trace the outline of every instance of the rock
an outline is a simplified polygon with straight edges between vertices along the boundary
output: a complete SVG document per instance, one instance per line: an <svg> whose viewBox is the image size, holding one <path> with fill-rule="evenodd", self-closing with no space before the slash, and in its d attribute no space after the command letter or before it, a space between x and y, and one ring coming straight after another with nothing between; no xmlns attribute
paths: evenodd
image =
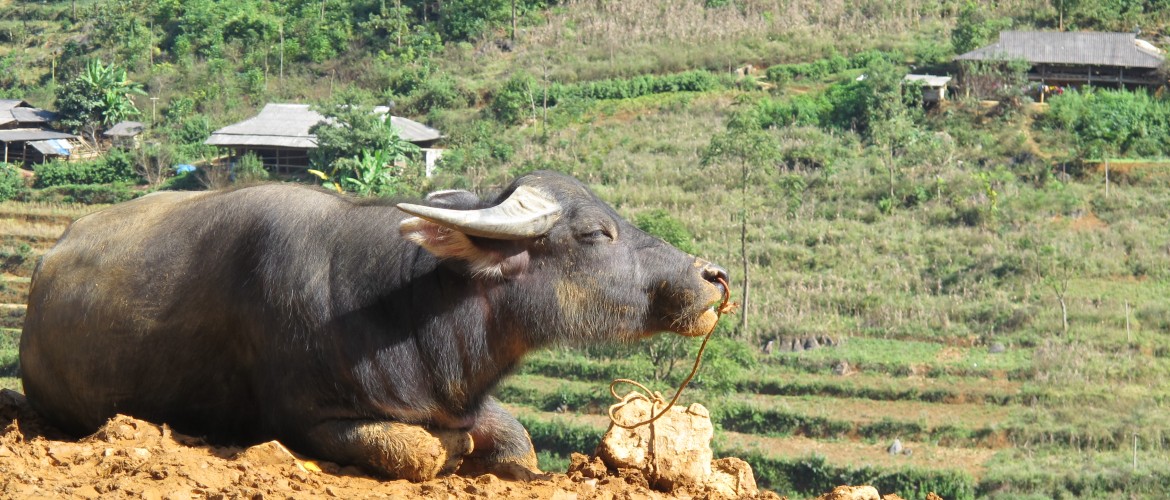
<svg viewBox="0 0 1170 500"><path fill-rule="evenodd" d="M607 474L607 467L600 457L594 457L590 458L583 454L577 453L572 453L570 460L570 465L567 472L568 475L573 476L579 473L582 478L592 478L597 479L604 478Z"/></svg>
<svg viewBox="0 0 1170 500"><path fill-rule="evenodd" d="M731 498L739 498L758 495L758 490L750 464L738 458L728 457L712 461L712 474L706 483L709 492Z"/></svg>
<svg viewBox="0 0 1170 500"><path fill-rule="evenodd" d="M817 497L817 500L882 500L876 488L869 486L838 486L828 493Z"/></svg>
<svg viewBox="0 0 1170 500"><path fill-rule="evenodd" d="M833 369L834 374L842 376L851 373L850 367L847 361L842 360L834 364Z"/></svg>
<svg viewBox="0 0 1170 500"><path fill-rule="evenodd" d="M989 346L988 352L991 354L997 354L1006 352L1006 347L1003 343L995 342Z"/></svg>
<svg viewBox="0 0 1170 500"><path fill-rule="evenodd" d="M252 464L264 466L283 465L296 465L297 461L296 457L283 445L279 441L270 441L250 447L240 453L233 458L236 460L246 460Z"/></svg>
<svg viewBox="0 0 1170 500"><path fill-rule="evenodd" d="M805 339L804 338L804 342L803 346L804 350L810 350L819 348L820 344L816 338L817 337L809 337Z"/></svg>
<svg viewBox="0 0 1170 500"><path fill-rule="evenodd" d="M597 454L610 469L632 468L642 471L653 488L669 492L680 486L702 485L711 474L711 462L713 454L709 444L714 430L707 411L702 405L694 404L685 410L678 406L670 408L665 415L652 423L628 429L612 423L597 450ZM665 405L652 405L650 401L634 392L624 398L625 403L613 414L616 420L626 425L632 425L650 419L652 407L657 413Z"/></svg>
<svg viewBox="0 0 1170 500"><path fill-rule="evenodd" d="M759 494L750 465L740 459L726 458L712 462L713 454L710 445L713 429L708 410L700 404L692 404L684 410L680 405L672 407L656 421L630 429L612 423L597 450L597 456L609 470L615 470L629 482L637 476L644 477L650 487L665 492L687 491L712 498L730 498L751 497ZM631 392L614 414L615 419L625 425L632 425L647 420L652 409L656 412L662 411L665 403L653 404L643 396ZM596 465L586 464L584 459L574 457L571 469L585 477L601 477Z"/></svg>
<svg viewBox="0 0 1170 500"><path fill-rule="evenodd" d="M896 455L900 454L903 450L903 446L900 440L896 438L893 442L888 448L889 455Z"/></svg>

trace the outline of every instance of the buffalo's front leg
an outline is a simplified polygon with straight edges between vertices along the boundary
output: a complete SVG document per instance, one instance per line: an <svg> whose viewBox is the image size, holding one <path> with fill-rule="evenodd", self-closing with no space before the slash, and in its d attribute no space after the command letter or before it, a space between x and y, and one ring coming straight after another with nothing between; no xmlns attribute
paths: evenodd
<svg viewBox="0 0 1170 500"><path fill-rule="evenodd" d="M462 475L475 475L490 473L513 479L530 480L541 476L531 438L523 426L494 399L489 397L480 411L470 432L474 445L474 449L464 462L458 473Z"/></svg>
<svg viewBox="0 0 1170 500"><path fill-rule="evenodd" d="M310 445L321 458L340 463L356 465L380 476L413 481L424 481L432 479L441 474L453 472L460 464L464 456L473 451L471 438L466 431L456 430L432 429L422 426L386 421L356 420L336 420L321 423L312 428L306 436Z"/></svg>

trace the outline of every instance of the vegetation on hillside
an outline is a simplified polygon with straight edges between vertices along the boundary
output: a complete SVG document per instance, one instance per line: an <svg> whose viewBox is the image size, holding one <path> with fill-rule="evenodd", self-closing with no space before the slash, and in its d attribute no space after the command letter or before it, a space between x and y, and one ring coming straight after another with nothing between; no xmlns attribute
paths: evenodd
<svg viewBox="0 0 1170 500"><path fill-rule="evenodd" d="M1143 37L1163 45L1170 9L1165 1L831 1L686 0L605 2L516 0L493 1L331 0L326 2L77 0L69 2L0 2L0 95L52 109L79 109L77 126L96 130L113 116L135 116L151 125L146 149L85 162L38 165L30 188L15 167L0 168L0 197L37 202L115 202L161 186L195 188L229 179L170 175L169 165L207 164L220 153L202 144L212 130L252 115L266 102L306 102L351 127L325 129L317 168L327 184L365 195L413 194L456 187L486 193L527 170L552 169L578 176L641 228L728 268L742 312L722 322L687 399L711 406L728 451L749 457L764 485L802 496L835 481L876 481L908 498L923 498L925 484L965 497L1155 496L1168 489L1170 334L1170 254L1164 231L1170 223L1170 109L1165 92L1079 89L1034 106L1017 86L1008 85L995 107L962 98L928 110L900 80L907 71L951 72L950 56L992 40L999 29L1143 30ZM682 338L657 338L642 344L559 350L534 356L498 393L504 401L531 409L524 418L548 461L588 448L598 429L553 424L548 412L603 413L605 380L634 376L665 392L684 378L698 345ZM392 103L396 114L414 117L444 131L446 150L435 177L425 178L418 165L395 169L407 146L380 139L389 123L373 119L368 107ZM881 449L895 438L917 442L931 463L833 455L777 456L766 447L745 447L742 439L800 439ZM56 236L18 208L2 205L0 253L8 275L27 279L34 258ZM800 352L762 352L769 339L826 337L848 339L843 345ZM0 334L0 376L15 374L14 329ZM956 452L986 452L990 459L951 466L945 458ZM238 181L262 177L254 157L237 164ZM85 78L110 83L89 95L73 90ZM746 63L763 69L740 79L729 71ZM1019 78L1019 67L981 69ZM140 81L142 93L108 88ZM18 297L23 282L7 280L4 285ZM4 328L18 329L22 316L8 316Z"/></svg>

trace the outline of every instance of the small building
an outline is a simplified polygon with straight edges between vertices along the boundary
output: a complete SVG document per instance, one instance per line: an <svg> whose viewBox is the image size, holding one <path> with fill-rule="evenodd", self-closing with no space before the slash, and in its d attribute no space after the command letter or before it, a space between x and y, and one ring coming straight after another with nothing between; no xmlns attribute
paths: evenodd
<svg viewBox="0 0 1170 500"><path fill-rule="evenodd" d="M1138 33L1088 32L1035 32L1008 31L1000 33L996 43L956 56L955 61L985 62L1026 61L1030 66L1027 76L1028 80L1044 86L1077 87L1084 85L1133 88L1134 87L1161 85L1167 83L1156 72L1166 59L1161 51L1148 42L1136 38ZM972 75L961 75L960 81L968 88L968 80Z"/></svg>
<svg viewBox="0 0 1170 500"><path fill-rule="evenodd" d="M19 164L30 163L42 163L55 159L70 159L75 148L73 141L78 137L72 134L47 130L26 128L28 129L8 129L0 130L0 143L3 147L2 162L7 163Z"/></svg>
<svg viewBox="0 0 1170 500"><path fill-rule="evenodd" d="M317 137L309 131L314 126L325 121L325 117L305 104L291 104L269 103L255 117L215 130L204 144L230 149L232 157L238 157L251 152L257 155L269 170L286 173L303 171L309 167L311 151L317 148ZM400 132L402 138L423 148L427 165L431 166L442 152L431 147L443 137L439 131L418 122L397 116L391 116L392 125ZM373 109L374 113L389 114L389 107L380 106Z"/></svg>
<svg viewBox="0 0 1170 500"><path fill-rule="evenodd" d="M947 99L947 88L952 78L948 76L909 74L904 77L903 82L909 82L916 83L922 86L923 93L922 98L924 103L929 104L936 104Z"/></svg>
<svg viewBox="0 0 1170 500"><path fill-rule="evenodd" d="M144 123L133 121L125 121L117 123L101 134L111 142L112 146L127 149L134 149L138 147L138 137L144 132L145 128Z"/></svg>
<svg viewBox="0 0 1170 500"><path fill-rule="evenodd" d="M72 156L75 145L72 141L78 139L76 135L50 130L49 125L56 117L56 113L31 106L28 102L17 99L0 99L0 146L4 150L0 155L0 161L17 164L32 163L42 163L56 158L68 159Z"/></svg>
<svg viewBox="0 0 1170 500"><path fill-rule="evenodd" d="M56 113L31 106L27 101L16 99L0 99L0 129L39 128L48 127L49 123L56 119Z"/></svg>

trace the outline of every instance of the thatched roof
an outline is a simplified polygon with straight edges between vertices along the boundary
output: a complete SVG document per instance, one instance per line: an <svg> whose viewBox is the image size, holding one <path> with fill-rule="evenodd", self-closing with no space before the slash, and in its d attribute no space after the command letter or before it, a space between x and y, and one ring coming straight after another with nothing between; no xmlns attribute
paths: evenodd
<svg viewBox="0 0 1170 500"><path fill-rule="evenodd" d="M17 126L24 124L44 124L56 119L56 113L38 108L33 107L23 100L15 99L0 99L0 126L16 122Z"/></svg>
<svg viewBox="0 0 1170 500"><path fill-rule="evenodd" d="M305 149L313 149L317 147L316 136L308 132L313 126L326 120L324 116L310 109L309 105L299 104L282 104L270 103L263 108L258 115L238 123L216 130L204 143L210 145L230 147L275 147ZM410 142L426 142L436 140L442 137L439 131L409 119L393 116L391 122L400 132L402 138ZM380 114L388 113L389 109L385 107L375 107L374 112Z"/></svg>
<svg viewBox="0 0 1170 500"><path fill-rule="evenodd" d="M1164 57L1159 50L1147 42L1136 39L1136 33L1076 32L1023 32L1008 31L1000 33L998 42L958 56L955 60L999 60L1022 59L1033 64L1058 64L1126 67L1155 69L1163 63Z"/></svg>

